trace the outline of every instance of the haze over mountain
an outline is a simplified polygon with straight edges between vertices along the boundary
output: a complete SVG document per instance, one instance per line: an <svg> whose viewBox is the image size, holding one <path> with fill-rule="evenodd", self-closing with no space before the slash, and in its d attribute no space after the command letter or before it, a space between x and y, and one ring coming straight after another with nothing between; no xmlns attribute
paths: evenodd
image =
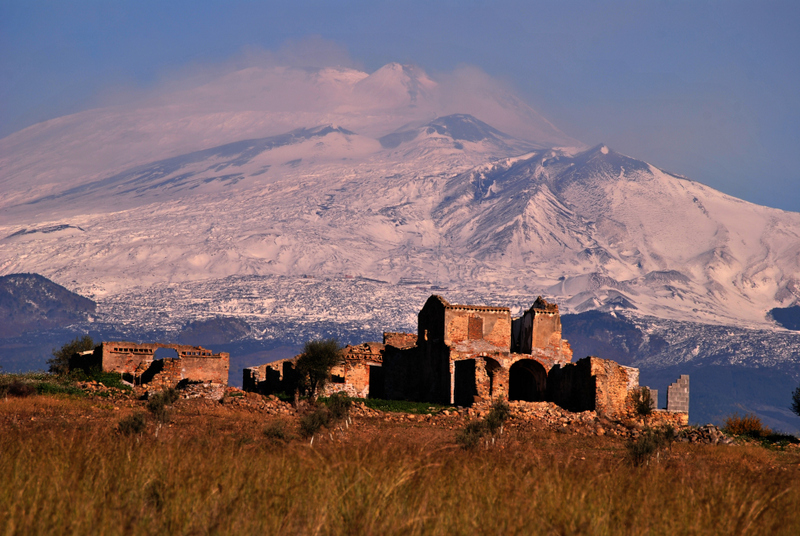
<svg viewBox="0 0 800 536"><path fill-rule="evenodd" d="M449 113L470 113L479 118L492 118L493 125L515 135L538 141L542 146L575 145L577 141L564 134L519 99L490 80L472 77L474 88L460 89L456 78L439 84L418 68L391 63L371 74L348 68L301 69L281 66L248 68L231 72L195 87L164 93L130 104L90 110L33 125L0 140L0 206L17 203L104 178L142 164L243 140L281 135L291 130L333 124L372 138L377 138L410 123L422 124Z"/></svg>

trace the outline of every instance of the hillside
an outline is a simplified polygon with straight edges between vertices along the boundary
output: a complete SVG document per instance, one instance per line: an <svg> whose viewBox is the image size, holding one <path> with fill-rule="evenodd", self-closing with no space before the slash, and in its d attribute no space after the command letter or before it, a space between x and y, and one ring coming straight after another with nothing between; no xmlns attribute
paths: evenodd
<svg viewBox="0 0 800 536"><path fill-rule="evenodd" d="M38 274L23 273L0 276L0 338L15 337L27 332L45 330L85 322L88 316L96 311L96 304L91 300L76 294Z"/></svg>

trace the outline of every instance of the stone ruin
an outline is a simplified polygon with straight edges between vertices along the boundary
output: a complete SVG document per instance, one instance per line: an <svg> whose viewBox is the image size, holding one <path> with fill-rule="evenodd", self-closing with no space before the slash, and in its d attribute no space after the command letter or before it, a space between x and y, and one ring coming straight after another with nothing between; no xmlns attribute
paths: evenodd
<svg viewBox="0 0 800 536"><path fill-rule="evenodd" d="M474 404L488 403L500 397L510 401L553 402L572 412L592 411L609 418L621 418L632 413L631 393L639 387L639 370L609 360L591 356L573 362L573 352L568 342L562 338L560 315L556 304L539 297L520 318L511 319L510 308L451 304L441 296L431 295L418 315L417 334L385 332L382 343L370 342L343 348L341 364L332 370L332 380L325 388L324 395L343 391L353 397L419 401L468 407ZM243 390L267 394L296 392L299 378L294 368L297 357L243 369ZM669 388L667 411L657 410L651 419L678 424L688 424L688 376L684 375ZM657 401L657 392L651 389L651 397Z"/></svg>
<svg viewBox="0 0 800 536"><path fill-rule="evenodd" d="M206 396L212 398L221 398L228 381L229 363L229 354L224 352L216 353L199 346L153 343L140 344L122 341L103 342L91 352L76 354L70 361L70 369L78 368L88 371L94 368L107 372L116 372L121 374L122 378L135 386L141 386L148 391L156 391L171 388L180 388L185 390L188 396ZM160 349L168 349L175 357L156 358L156 352Z"/></svg>

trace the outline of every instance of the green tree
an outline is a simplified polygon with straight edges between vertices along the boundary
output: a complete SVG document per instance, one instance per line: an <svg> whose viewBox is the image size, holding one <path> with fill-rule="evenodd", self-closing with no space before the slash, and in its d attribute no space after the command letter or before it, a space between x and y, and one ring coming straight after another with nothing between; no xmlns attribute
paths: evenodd
<svg viewBox="0 0 800 536"><path fill-rule="evenodd" d="M336 339L310 341L305 344L303 353L297 359L295 368L312 402L315 402L329 380L331 369L342 362L341 347Z"/></svg>
<svg viewBox="0 0 800 536"><path fill-rule="evenodd" d="M48 360L49 372L60 375L69 373L69 359L75 354L79 352L91 350L95 349L95 344L93 340L90 336L86 335L82 337L76 337L75 339L52 351L53 358Z"/></svg>
<svg viewBox="0 0 800 536"><path fill-rule="evenodd" d="M800 385L793 391L792 399L791 410L800 417Z"/></svg>

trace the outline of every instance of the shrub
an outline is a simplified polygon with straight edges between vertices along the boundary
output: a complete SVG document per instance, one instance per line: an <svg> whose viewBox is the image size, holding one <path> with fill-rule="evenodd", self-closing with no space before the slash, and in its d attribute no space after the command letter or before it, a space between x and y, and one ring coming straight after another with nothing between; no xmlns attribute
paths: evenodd
<svg viewBox="0 0 800 536"><path fill-rule="evenodd" d="M95 345L94 340L87 335L82 338L78 337L57 349L53 349L52 353L53 357L47 361L51 373L59 375L63 375L69 373L69 359L75 354L79 352L86 351L94 349Z"/></svg>
<svg viewBox="0 0 800 536"><path fill-rule="evenodd" d="M510 408L507 402L501 397L494 402L490 411L485 420L487 428L490 434L494 435L501 429L503 424L510 416Z"/></svg>
<svg viewBox="0 0 800 536"><path fill-rule="evenodd" d="M654 429L646 428L638 438L629 440L626 445L629 459L634 466L638 466L649 463L650 459L653 455L657 455L666 448L670 447L675 438L675 430L670 426Z"/></svg>
<svg viewBox="0 0 800 536"><path fill-rule="evenodd" d="M39 382L35 384L36 392L41 395L54 395L61 394L81 396L84 395L83 391L72 385L62 385L50 382Z"/></svg>
<svg viewBox="0 0 800 536"><path fill-rule="evenodd" d="M492 436L494 443L494 437L498 431L502 430L503 423L510 417L510 407L502 397L494 402L490 411L483 420L468 422L464 429L457 433L455 440L462 448L469 450L475 448L483 437L488 433Z"/></svg>
<svg viewBox="0 0 800 536"><path fill-rule="evenodd" d="M735 413L726 418L723 430L730 435L742 436L746 436L758 439L771 435L772 431L768 428L763 426L761 419L753 413L742 416Z"/></svg>
<svg viewBox="0 0 800 536"><path fill-rule="evenodd" d="M326 402L327 407L330 412L331 420L336 422L346 418L349 414L350 409L353 403L346 393L342 392L338 392L330 396Z"/></svg>
<svg viewBox="0 0 800 536"><path fill-rule="evenodd" d="M169 389L150 395L147 402L147 408L159 422L164 423L169 420L170 415L168 407L176 401L180 397L174 388L169 388Z"/></svg>
<svg viewBox="0 0 800 536"><path fill-rule="evenodd" d="M0 386L0 395L5 395L11 397L19 397L21 398L30 396L36 394L37 390L35 386L28 383L24 383L18 380L15 380L10 383Z"/></svg>
<svg viewBox="0 0 800 536"><path fill-rule="evenodd" d="M481 439L485 434L487 430L487 424L483 421L470 421L456 436L456 441L463 449L468 450L474 449L479 443Z"/></svg>
<svg viewBox="0 0 800 536"><path fill-rule="evenodd" d="M122 383L122 374L115 372L104 372L98 367L93 367L88 373L82 369L70 370L68 379L73 382L95 381L109 388L132 391L131 386Z"/></svg>
<svg viewBox="0 0 800 536"><path fill-rule="evenodd" d="M283 444L289 441L291 438L286 429L285 421L275 421L266 426L263 431L264 436L271 444Z"/></svg>
<svg viewBox="0 0 800 536"><path fill-rule="evenodd" d="M328 426L330 424L331 416L330 411L324 407L320 407L314 411L303 416L300 420L300 435L306 439L311 438L313 442L313 437L324 427Z"/></svg>
<svg viewBox="0 0 800 536"><path fill-rule="evenodd" d="M794 413L800 416L800 385L793 391L792 398L792 402L790 408Z"/></svg>
<svg viewBox="0 0 800 536"><path fill-rule="evenodd" d="M145 430L146 422L144 414L140 412L138 412L120 420L117 427L118 432L123 435L127 436L140 434Z"/></svg>

